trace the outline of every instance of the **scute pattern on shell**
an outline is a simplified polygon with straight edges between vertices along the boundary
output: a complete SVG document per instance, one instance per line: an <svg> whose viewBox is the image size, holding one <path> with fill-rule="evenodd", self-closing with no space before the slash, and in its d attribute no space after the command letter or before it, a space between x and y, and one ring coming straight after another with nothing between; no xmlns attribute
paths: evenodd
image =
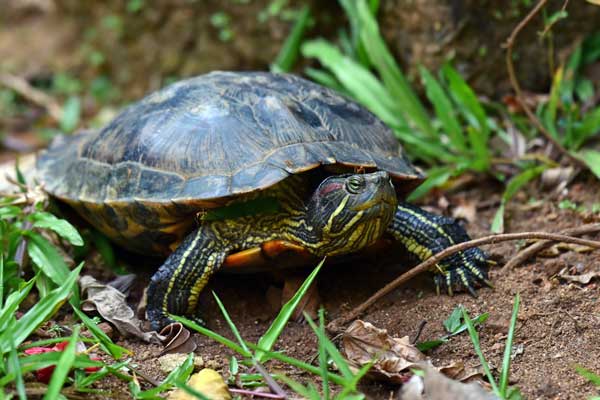
<svg viewBox="0 0 600 400"><path fill-rule="evenodd" d="M173 84L129 106L104 129L57 140L37 161L47 192L69 201L114 202L182 203L225 198L270 187L289 175L329 164L337 164L386 170L398 179L419 180L422 175L410 165L390 129L366 109L330 90L295 76L286 74L215 72Z"/></svg>

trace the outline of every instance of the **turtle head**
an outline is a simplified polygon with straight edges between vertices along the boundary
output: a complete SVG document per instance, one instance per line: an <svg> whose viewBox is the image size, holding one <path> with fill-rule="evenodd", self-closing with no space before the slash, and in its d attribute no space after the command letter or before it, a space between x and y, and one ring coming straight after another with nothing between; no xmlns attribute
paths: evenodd
<svg viewBox="0 0 600 400"><path fill-rule="evenodd" d="M317 255L333 255L354 252L374 242L379 239L392 220L397 206L397 198L393 185L387 172L378 171L373 173L365 174L335 175L323 180L313 194L307 208L307 221L312 230L315 243L311 247Z"/></svg>

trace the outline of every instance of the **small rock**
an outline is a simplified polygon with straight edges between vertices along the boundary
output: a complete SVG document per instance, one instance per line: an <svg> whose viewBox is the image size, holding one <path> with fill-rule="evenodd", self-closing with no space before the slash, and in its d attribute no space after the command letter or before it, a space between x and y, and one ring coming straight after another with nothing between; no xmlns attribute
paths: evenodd
<svg viewBox="0 0 600 400"><path fill-rule="evenodd" d="M166 354L158 358L159 363L161 371L168 374L178 367L184 363L188 356L188 354L180 353L169 353L171 354ZM194 355L193 365L194 363L194 369L201 369L204 365L204 361L201 356Z"/></svg>

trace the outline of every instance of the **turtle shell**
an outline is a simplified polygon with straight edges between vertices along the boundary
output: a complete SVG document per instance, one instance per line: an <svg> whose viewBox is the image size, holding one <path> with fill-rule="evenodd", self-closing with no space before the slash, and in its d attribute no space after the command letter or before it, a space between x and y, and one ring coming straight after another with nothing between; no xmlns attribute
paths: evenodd
<svg viewBox="0 0 600 400"><path fill-rule="evenodd" d="M173 235L180 238L190 226L189 214L202 209L218 207L242 195L269 188L289 176L325 165L385 170L394 178L401 191L408 192L424 178L408 161L392 131L367 109L333 91L293 75L256 72L215 72L178 82L151 94L128 107L103 129L55 140L49 149L38 156L37 169L46 191L72 205L90 222L119 242L138 240L142 245L127 243L141 252L149 247L143 243L170 242Z"/></svg>

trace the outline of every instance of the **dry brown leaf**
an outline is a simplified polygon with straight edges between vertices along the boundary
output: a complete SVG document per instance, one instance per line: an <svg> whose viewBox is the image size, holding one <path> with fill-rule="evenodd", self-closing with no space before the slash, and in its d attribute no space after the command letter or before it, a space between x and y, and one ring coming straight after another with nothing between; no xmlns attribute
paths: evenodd
<svg viewBox="0 0 600 400"><path fill-rule="evenodd" d="M160 343L160 338L157 332L143 332L141 329L142 323L135 315L134 311L130 308L126 301L126 296L118 290L111 286L102 283L90 276L86 275L80 278L79 281L83 293L87 293L87 297L82 303L82 310L89 312L97 312L104 319L114 325L121 335L128 337L137 337L147 342L156 343Z"/></svg>
<svg viewBox="0 0 600 400"><path fill-rule="evenodd" d="M557 275L561 278L567 281L579 283L585 285L589 284L594 278L600 278L600 271L592 271L582 274L578 275L574 275L566 274L567 269L565 268Z"/></svg>
<svg viewBox="0 0 600 400"><path fill-rule="evenodd" d="M440 367L436 367L436 371L437 370L448 378L465 383L464 382L476 381L483 384L483 371L480 367L480 369L465 367L464 363L460 361L456 361L448 365Z"/></svg>
<svg viewBox="0 0 600 400"><path fill-rule="evenodd" d="M477 214L476 201L464 200L460 201L460 203L453 209L452 214L453 218L458 219L463 219L471 223L475 222L477 218Z"/></svg>
<svg viewBox="0 0 600 400"><path fill-rule="evenodd" d="M161 330L159 334L163 337L162 341L164 348L160 355L176 353L192 353L197 347L196 342L192 339L190 331L179 322L175 322L168 325Z"/></svg>
<svg viewBox="0 0 600 400"><path fill-rule="evenodd" d="M344 354L352 366L359 368L368 363L375 361L368 374L371 378L398 383L406 382L408 369L414 366L420 361L425 360L426 356L410 343L408 336L401 338L394 338L387 334L387 330L380 329L369 323L361 320L355 320L347 329L343 336L342 343Z"/></svg>
<svg viewBox="0 0 600 400"><path fill-rule="evenodd" d="M232 398L224 381L220 374L214 370L206 368L191 376L187 383L187 385L201 393L206 397L212 400L229 400ZM187 393L181 389L178 389L170 393L168 397L169 400L194 400L197 398Z"/></svg>
<svg viewBox="0 0 600 400"><path fill-rule="evenodd" d="M424 378L417 376L413 376L403 387L399 399L402 400L454 400L458 399L465 400L496 400L498 397L484 390L479 384L475 383L466 384L448 378L428 364L422 363L419 367L424 370L425 374Z"/></svg>

